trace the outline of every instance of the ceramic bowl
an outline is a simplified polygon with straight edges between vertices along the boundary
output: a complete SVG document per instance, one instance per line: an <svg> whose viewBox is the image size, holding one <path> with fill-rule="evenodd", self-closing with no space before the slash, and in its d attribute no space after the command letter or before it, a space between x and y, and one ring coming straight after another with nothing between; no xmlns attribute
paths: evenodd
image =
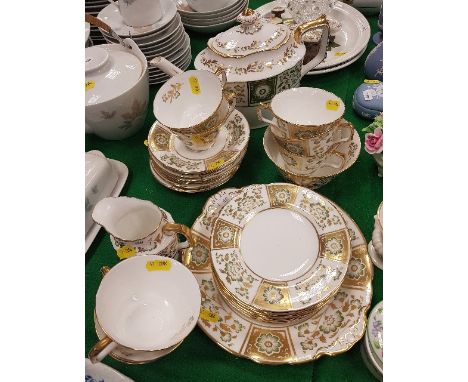
<svg viewBox="0 0 468 382"><path fill-rule="evenodd" d="M120 65L127 66L126 59L130 50L121 45L113 44L105 44L85 49L99 49L98 55L93 53L95 57L107 55L107 59L102 59L103 63L97 62L93 69L86 71L86 92L95 92L93 85L96 81L93 76L107 79L101 83L100 93L86 98L85 115L85 124L86 132L95 134L102 138L112 140L118 140L126 138L136 133L143 125L147 111L149 92L148 65L145 57L134 42L128 38L124 41L132 46L131 53L141 62L141 72L137 74L136 78L132 78L130 85L117 91L115 82L112 76L105 76L106 67L120 60ZM106 95L106 100L100 101L102 94ZM88 75L92 78L88 82Z"/></svg>
<svg viewBox="0 0 468 382"><path fill-rule="evenodd" d="M156 255L143 255L129 258L119 263L107 272L102 280L96 295L96 319L108 338L108 346L101 351L96 351L98 344L92 350L89 357L93 362L100 359L99 355L120 345L138 351L154 351L168 348L175 345L184 339L192 330L196 324L200 309L201 297L197 282L193 275L187 268L177 261Z"/></svg>
<svg viewBox="0 0 468 382"><path fill-rule="evenodd" d="M182 17L196 19L207 19L221 16L232 11L232 9L236 7L242 0L238 0L233 2L231 1L227 4L221 8L215 10L207 11L202 12L196 11L189 5L187 0L175 0L177 6L178 12ZM210 1L211 3L214 1Z"/></svg>
<svg viewBox="0 0 468 382"><path fill-rule="evenodd" d="M217 1L209 0L187 0L188 5L197 12L215 12L231 5L235 4L238 0L215 0Z"/></svg>
<svg viewBox="0 0 468 382"><path fill-rule="evenodd" d="M352 141L340 144L336 149L336 151L345 157L345 163L341 171L337 171L331 168L322 168L312 175L306 174L301 174L294 172L288 170L281 154L279 150L279 146L269 128L266 129L263 141L264 148L268 157L274 164L285 179L298 185L314 189L318 188L328 183L341 173L345 171L355 163L359 155L361 144L358 134L354 134Z"/></svg>

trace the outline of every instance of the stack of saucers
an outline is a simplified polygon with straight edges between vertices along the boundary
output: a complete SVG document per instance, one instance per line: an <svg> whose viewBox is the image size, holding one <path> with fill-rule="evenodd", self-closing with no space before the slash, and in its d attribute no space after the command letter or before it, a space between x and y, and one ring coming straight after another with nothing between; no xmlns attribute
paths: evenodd
<svg viewBox="0 0 468 382"><path fill-rule="evenodd" d="M345 222L336 207L328 200L305 188L290 184L277 184L275 185L254 185L245 187L223 207L213 226L211 237L211 263L213 270L213 279L217 289L230 306L245 316L262 322L278 324L290 324L305 320L329 303L343 283L351 254L351 242Z"/></svg>
<svg viewBox="0 0 468 382"><path fill-rule="evenodd" d="M85 12L92 15L96 17L102 9L109 5L109 0L85 0ZM91 39L91 43L89 46L107 43L104 38L98 27L92 25L90 29L90 34L89 38Z"/></svg>
<svg viewBox="0 0 468 382"><path fill-rule="evenodd" d="M366 365L373 375L382 382L383 376L383 301L381 301L373 308L369 316L368 325L366 332L361 345L361 354Z"/></svg>
<svg viewBox="0 0 468 382"><path fill-rule="evenodd" d="M113 31L123 38L127 37L131 37L139 47L149 61L158 56L164 57L178 67L183 70L187 69L190 64L192 56L191 51L190 39L181 22L181 18L177 12L177 8L172 0L160 0L162 11L162 16L158 21L148 26L134 27L126 24L117 6L113 4L109 4L98 14L98 18L103 21L111 27ZM164 83L170 76L157 68L151 67L149 70L149 84ZM107 42L118 43L116 39L101 29L102 34Z"/></svg>
<svg viewBox="0 0 468 382"><path fill-rule="evenodd" d="M258 115L261 120L269 124L264 137L264 147L267 154L285 178L299 185L314 189L322 186L347 169L356 161L360 150L360 140L352 124L342 118L345 110L343 101L334 94L321 89L313 88L295 88L281 92L274 97L270 105L263 105L258 110ZM262 113L264 109L269 109L274 118L268 120Z"/></svg>
<svg viewBox="0 0 468 382"><path fill-rule="evenodd" d="M220 1L204 0L176 0L177 9L186 28L203 33L212 33L225 30L235 24L237 16L248 6L248 0L224 0Z"/></svg>

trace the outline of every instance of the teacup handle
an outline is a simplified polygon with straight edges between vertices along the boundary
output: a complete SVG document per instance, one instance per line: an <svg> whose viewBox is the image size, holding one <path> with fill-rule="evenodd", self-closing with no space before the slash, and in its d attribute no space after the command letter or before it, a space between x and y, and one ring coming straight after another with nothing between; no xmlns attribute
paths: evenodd
<svg viewBox="0 0 468 382"><path fill-rule="evenodd" d="M322 29L322 33L319 50L316 56L310 61L306 64L302 66L301 73L301 78L307 73L321 62L323 61L326 56L326 49L328 45L329 35L330 28L325 15L323 15L315 20L304 23L296 27L294 31L294 39L297 44L302 45L302 38L303 34L313 29Z"/></svg>
<svg viewBox="0 0 468 382"><path fill-rule="evenodd" d="M223 90L227 81L226 70L223 68L219 67L215 70L214 74L221 78L221 83Z"/></svg>
<svg viewBox="0 0 468 382"><path fill-rule="evenodd" d="M189 243L189 247L183 251L182 256L182 260L181 258L183 264L188 267L191 261L191 252L195 244L195 240L192 235L191 229L183 224L173 223L166 223L163 228L163 231L170 232L175 232L181 234L186 237L186 238Z"/></svg>
<svg viewBox="0 0 468 382"><path fill-rule="evenodd" d="M338 158L339 164L335 161L336 162L325 161L321 163L323 164L319 167L329 167L340 170L344 167L345 163L346 160L344 155L342 153L336 152L332 152L331 154L331 158Z"/></svg>
<svg viewBox="0 0 468 382"><path fill-rule="evenodd" d="M88 353L88 357L93 364L101 361L111 352L117 347L117 343L110 338L106 336L99 340Z"/></svg>
<svg viewBox="0 0 468 382"><path fill-rule="evenodd" d="M344 123L339 125L337 130L340 134L340 138L335 141L335 143L340 143L347 142L353 139L354 132L354 128L352 124L347 122Z"/></svg>
<svg viewBox="0 0 468 382"><path fill-rule="evenodd" d="M261 102L257 107L256 112L257 110L257 116L259 120L268 124L268 125L272 125L279 129L279 127L277 123L272 120L268 119L263 115L262 110L268 110L271 112L272 112L271 105L270 103L263 103Z"/></svg>

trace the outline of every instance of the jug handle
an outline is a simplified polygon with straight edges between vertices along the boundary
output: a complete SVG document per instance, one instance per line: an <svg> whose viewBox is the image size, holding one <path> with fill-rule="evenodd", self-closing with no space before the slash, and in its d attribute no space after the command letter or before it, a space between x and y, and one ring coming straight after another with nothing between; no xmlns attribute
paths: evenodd
<svg viewBox="0 0 468 382"><path fill-rule="evenodd" d="M149 63L150 66L157 68L164 72L172 77L178 74L180 74L184 72L183 70L179 68L169 61L163 57L154 57Z"/></svg>
<svg viewBox="0 0 468 382"><path fill-rule="evenodd" d="M192 232L190 228L182 224L174 223L166 223L163 228L163 231L170 232L175 232L181 234L186 237L186 238L189 243L189 247L182 252L182 262L187 268L191 261L191 252L193 248L196 243L193 237Z"/></svg>
<svg viewBox="0 0 468 382"><path fill-rule="evenodd" d="M117 343L110 338L105 336L93 346L93 348L89 351L88 356L89 360L94 364L100 362L113 350L117 347Z"/></svg>
<svg viewBox="0 0 468 382"><path fill-rule="evenodd" d="M330 28L325 15L323 15L315 20L310 21L297 26L293 33L296 44L303 44L302 39L302 35L308 31L318 28L322 28L322 34L319 51L315 57L301 68L301 78L307 73L321 62L322 62L326 55L326 50L328 43L329 36L329 32Z"/></svg>

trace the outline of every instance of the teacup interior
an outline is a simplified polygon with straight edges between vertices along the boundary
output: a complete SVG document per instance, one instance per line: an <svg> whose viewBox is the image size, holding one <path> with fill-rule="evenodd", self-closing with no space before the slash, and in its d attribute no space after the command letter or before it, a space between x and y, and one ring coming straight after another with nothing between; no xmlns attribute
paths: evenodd
<svg viewBox="0 0 468 382"><path fill-rule="evenodd" d="M154 103L154 113L159 122L171 128L187 128L204 121L216 111L222 100L222 87L219 77L209 71L199 70L192 70L180 74L173 77L166 82L157 93Z"/></svg>
<svg viewBox="0 0 468 382"><path fill-rule="evenodd" d="M197 282L189 270L176 261L159 256L138 256L125 260L113 268L104 278L99 288L96 298L96 315L99 323L108 336L121 345L137 350L143 350L147 351L164 349L176 344L185 338L193 328L198 318L201 298ZM149 271L146 266L148 261L164 260L172 262L170 271L159 270Z"/></svg>
<svg viewBox="0 0 468 382"><path fill-rule="evenodd" d="M342 100L334 94L318 88L292 88L277 94L273 99L271 105L274 114L278 117L287 122L296 124L316 126L331 123L340 118L344 113L345 108ZM334 103L327 107L327 101L337 102L339 104Z"/></svg>

